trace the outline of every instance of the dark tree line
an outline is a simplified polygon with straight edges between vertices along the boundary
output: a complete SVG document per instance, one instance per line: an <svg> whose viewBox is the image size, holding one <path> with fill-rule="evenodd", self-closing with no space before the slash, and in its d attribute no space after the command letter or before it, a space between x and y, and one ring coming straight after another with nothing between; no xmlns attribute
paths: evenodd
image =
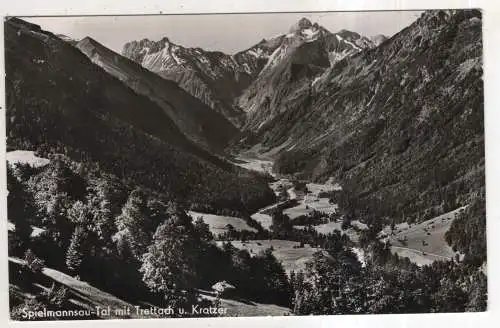
<svg viewBox="0 0 500 328"><path fill-rule="evenodd" d="M468 311L485 311L487 303L487 289L486 276L476 268L453 262L435 262L431 265L420 267L409 262L407 258L401 259L391 254L388 246L374 241L367 249L369 256L365 256L365 266L361 265L355 255L342 243L336 248L326 247L326 253L318 252L307 266L304 272L294 272L291 278L294 294L292 301L294 314L318 314L395 313L461 312Z"/></svg>
<svg viewBox="0 0 500 328"><path fill-rule="evenodd" d="M458 251L465 254L464 262L477 266L482 264L487 259L486 242L486 206L484 194L483 194L471 203L463 212L459 213L457 218L453 222L445 237L447 241L452 247L454 251Z"/></svg>

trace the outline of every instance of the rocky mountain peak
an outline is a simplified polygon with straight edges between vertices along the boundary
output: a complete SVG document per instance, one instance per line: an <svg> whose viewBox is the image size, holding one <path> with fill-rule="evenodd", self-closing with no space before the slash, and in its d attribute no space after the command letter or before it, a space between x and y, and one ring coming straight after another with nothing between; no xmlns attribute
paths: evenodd
<svg viewBox="0 0 500 328"><path fill-rule="evenodd" d="M308 19L304 17L303 16L298 22L291 26L290 30L288 31L291 33L295 33L300 32L300 31L305 29L310 28L313 26L312 22Z"/></svg>
<svg viewBox="0 0 500 328"><path fill-rule="evenodd" d="M344 29L343 29L338 32L335 34L339 35L344 38L349 39L357 39L361 38L361 35L355 32Z"/></svg>
<svg viewBox="0 0 500 328"><path fill-rule="evenodd" d="M161 38L160 42L165 44L169 44L171 43L169 38L165 36L166 37L162 37L162 40Z"/></svg>
<svg viewBox="0 0 500 328"><path fill-rule="evenodd" d="M77 43L82 44L86 44L99 45L99 43L95 40L89 36L86 36L86 37L82 39Z"/></svg>
<svg viewBox="0 0 500 328"><path fill-rule="evenodd" d="M94 54L99 53L102 55L104 54L109 55L112 53L110 50L100 43L91 37L87 36L79 41L76 41L72 44L79 49L88 56L90 55L88 54Z"/></svg>

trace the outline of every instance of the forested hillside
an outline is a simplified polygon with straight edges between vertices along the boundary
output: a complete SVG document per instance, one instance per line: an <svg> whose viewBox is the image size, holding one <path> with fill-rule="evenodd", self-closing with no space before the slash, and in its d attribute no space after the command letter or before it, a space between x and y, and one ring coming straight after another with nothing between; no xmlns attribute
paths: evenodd
<svg viewBox="0 0 500 328"><path fill-rule="evenodd" d="M275 168L278 172L321 181L333 177L349 191L357 203L352 209L367 222L388 217L407 222L421 221L469 203L484 191L484 133L481 24L481 13L475 10L427 11L417 21L377 47L343 59L318 76L303 76L291 82L282 78L270 93L268 104L273 104L272 111L279 114L270 121L264 114L261 127L247 138L248 145L278 153ZM267 105L252 109L256 113L268 111Z"/></svg>
<svg viewBox="0 0 500 328"><path fill-rule="evenodd" d="M388 246L372 238L378 231L376 226L362 233L360 244L370 255L361 264L351 249L352 241L339 231L327 235L315 233L313 229L297 230L290 225L287 217L278 212L274 213L270 238L299 241L320 248L302 271L292 271L288 277L270 249L256 254L237 249L228 241L217 247L207 225L201 220L193 220L177 205L140 188L130 189L115 177L73 162L64 156L50 157L50 164L35 169L29 165L18 165L8 168L9 219L15 228L9 234L9 256L24 259L22 266L11 264L11 303L14 319L22 319L22 310L80 308L68 302L75 297L73 291L63 284L48 283L41 276L44 267L58 270L88 283L132 304L148 303L163 308L169 306L190 309L191 305L214 306L218 304L200 298L199 290L208 288L217 281L228 281L237 287L235 297L290 307L295 314L405 313L483 311L486 305L486 278L473 263L441 262L421 268L404 259L390 253ZM48 288L40 293L31 285L36 282L41 283ZM34 293L36 298L26 298L21 291ZM187 312L183 317L199 315Z"/></svg>
<svg viewBox="0 0 500 328"><path fill-rule="evenodd" d="M190 143L163 111L150 100L137 94L93 63L75 48L51 34L17 19L5 21L6 38L7 136L7 149L21 149L36 150L42 156L57 153L66 154L75 161L87 163L117 176L125 182L146 187L179 201L205 205L214 208L250 212L272 201L273 196L264 179L237 168Z"/></svg>
<svg viewBox="0 0 500 328"><path fill-rule="evenodd" d="M290 287L283 269L270 252L264 252L251 258L248 252L239 252L228 244L222 248L217 247L207 225L202 221L189 217L181 206L151 191L123 184L116 176L105 174L99 169L75 162L64 156L50 156L50 164L35 169L28 164L8 167L8 191L9 221L15 228L9 232L9 257L22 259L25 264L21 266L11 263L11 306L14 319L22 320L22 312L44 308L51 310L80 309L80 304L70 304L69 300L76 296L63 284L48 284L42 273L43 268L54 269L88 283L132 304L142 304L146 302L156 307L169 307L186 309L186 316L201 316L191 312L191 305L204 306L215 306L212 301L200 299L198 289L208 290L216 281L229 280L240 287L238 296L258 301L287 305L290 297ZM38 283L45 287L41 292L32 286ZM33 235L34 227L40 232Z"/></svg>

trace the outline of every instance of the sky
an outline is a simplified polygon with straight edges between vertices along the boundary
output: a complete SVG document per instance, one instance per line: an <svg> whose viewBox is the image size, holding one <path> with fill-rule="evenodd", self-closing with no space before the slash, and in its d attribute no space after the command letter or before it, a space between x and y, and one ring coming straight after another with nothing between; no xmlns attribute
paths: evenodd
<svg viewBox="0 0 500 328"><path fill-rule="evenodd" d="M231 54L247 49L264 38L286 33L300 18L305 17L333 32L345 29L359 33L368 37L379 34L383 34L390 37L420 17L421 11L373 11L371 12L332 12L310 13L275 13L188 15L113 16L45 17L29 17L22 18L28 21L39 25L45 30L58 34L63 34L77 40L89 36L120 54L124 44L129 41L147 38L151 40L159 40L163 37L168 37L171 42L187 47L200 47L206 50L216 50Z"/></svg>

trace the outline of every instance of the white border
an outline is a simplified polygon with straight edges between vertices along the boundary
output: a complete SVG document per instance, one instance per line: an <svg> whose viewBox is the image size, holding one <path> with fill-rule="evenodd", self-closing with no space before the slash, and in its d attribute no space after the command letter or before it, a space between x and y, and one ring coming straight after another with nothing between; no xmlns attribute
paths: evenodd
<svg viewBox="0 0 500 328"><path fill-rule="evenodd" d="M40 0L23 1L18 0L7 4L9 9L4 12L10 15L93 15L143 14L202 13L283 12L330 11L379 10L409 10L453 8L485 8L490 1L480 0L412 0L379 0L375 1L365 0L340 0L336 1L326 0L272 0L235 1L225 0L208 0L203 2L180 0L160 2L153 0L134 1L104 0L71 1L57 0L48 1Z"/></svg>
<svg viewBox="0 0 500 328"><path fill-rule="evenodd" d="M34 0L30 1L12 0L3 0L0 6L2 16L75 15L160 14L269 12L343 11L362 10L413 10L447 8L483 8L483 31L485 71L485 104L487 203L489 300L487 313L462 314L383 315L285 317L222 318L212 319L168 319L88 321L24 323L8 322L8 327L34 326L49 327L59 327L69 325L76 328L83 327L172 327L254 327L263 325L267 327L302 327L306 326L335 327L362 327L379 328L402 327L408 328L437 327L478 327L491 326L500 323L499 308L500 303L498 278L500 274L498 256L500 248L500 200L500 153L500 129L497 125L500 120L499 112L500 102L496 86L500 86L500 67L497 63L500 59L500 23L500 3L496 6L496 1L426 0L415 1L395 0L360 1L350 0L273 0L232 1L228 0L184 1L180 0L169 1L149 0ZM7 260L0 260L0 327L8 320L8 287ZM0 201L0 259L7 259L7 232L5 215L6 197ZM0 24L0 72L1 108L5 109L4 83L3 24ZM0 160L0 189L5 196L5 160ZM0 136L5 139L5 125L3 112L0 116ZM5 143L0 141L0 155L5 158Z"/></svg>

